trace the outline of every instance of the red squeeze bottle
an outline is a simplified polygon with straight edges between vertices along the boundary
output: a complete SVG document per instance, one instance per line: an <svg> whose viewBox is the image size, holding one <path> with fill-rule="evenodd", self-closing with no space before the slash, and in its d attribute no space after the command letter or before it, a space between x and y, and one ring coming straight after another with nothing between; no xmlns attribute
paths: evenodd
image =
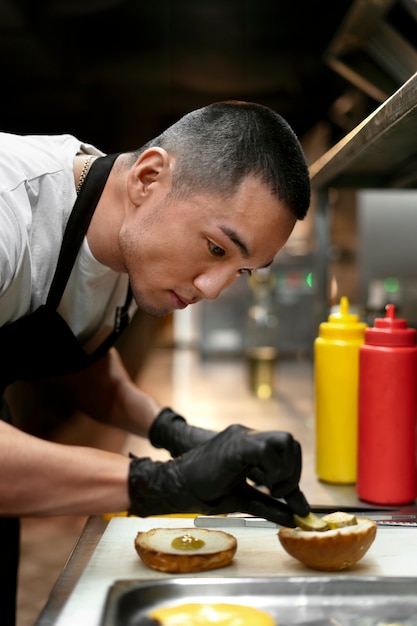
<svg viewBox="0 0 417 626"><path fill-rule="evenodd" d="M416 330L408 327L405 319L397 319L395 305L389 304L386 308L386 317L375 319L374 326L365 330L365 343L360 346L359 355L358 418L358 450L357 493L360 499L372 503L382 505L401 505L414 501L417 495L416 438L417 392L417 357Z"/></svg>

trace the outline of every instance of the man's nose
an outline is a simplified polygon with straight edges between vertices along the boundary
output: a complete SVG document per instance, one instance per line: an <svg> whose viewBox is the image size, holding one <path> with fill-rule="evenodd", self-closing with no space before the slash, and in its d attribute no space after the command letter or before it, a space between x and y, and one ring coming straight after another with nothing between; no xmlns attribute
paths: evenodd
<svg viewBox="0 0 417 626"><path fill-rule="evenodd" d="M238 276L236 273L222 269L223 270L212 270L199 274L194 280L194 284L204 299L209 300L215 300L221 293L225 289L233 283Z"/></svg>

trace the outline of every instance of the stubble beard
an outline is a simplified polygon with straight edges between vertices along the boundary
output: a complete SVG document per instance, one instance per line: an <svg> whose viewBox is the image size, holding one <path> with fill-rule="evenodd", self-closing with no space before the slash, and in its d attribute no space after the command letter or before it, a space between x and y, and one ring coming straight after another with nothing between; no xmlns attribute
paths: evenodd
<svg viewBox="0 0 417 626"><path fill-rule="evenodd" d="M148 302L146 300L142 293L132 289L133 297L139 309L152 317L161 318L165 317L171 313L171 311L162 310L154 306Z"/></svg>

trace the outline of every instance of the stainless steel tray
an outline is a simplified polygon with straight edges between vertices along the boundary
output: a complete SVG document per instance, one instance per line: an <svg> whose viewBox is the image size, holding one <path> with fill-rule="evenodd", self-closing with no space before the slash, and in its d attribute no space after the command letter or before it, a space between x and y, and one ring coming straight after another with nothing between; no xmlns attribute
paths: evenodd
<svg viewBox="0 0 417 626"><path fill-rule="evenodd" d="M249 605L269 612L280 626L381 626L394 623L409 626L417 626L417 578L389 578L340 576L336 578L317 576L319 577L263 578L174 578L153 581L129 580L116 581L109 590L100 626L144 626L152 623L146 618L150 611L158 607L191 602L222 602Z"/></svg>

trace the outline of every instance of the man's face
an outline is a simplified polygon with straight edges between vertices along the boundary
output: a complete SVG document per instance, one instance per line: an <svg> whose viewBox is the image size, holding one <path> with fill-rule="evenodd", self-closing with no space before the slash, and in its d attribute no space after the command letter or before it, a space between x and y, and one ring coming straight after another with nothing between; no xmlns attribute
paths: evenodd
<svg viewBox="0 0 417 626"><path fill-rule="evenodd" d="M142 310L154 316L160 317L204 299L214 300L241 275L270 264L276 254L286 242L295 224L295 218L269 191L265 185L252 177L248 177L230 199L219 195L203 194L184 199L176 199L159 193L144 201L143 205L126 215L119 237L120 252L124 266L129 275L135 301Z"/></svg>

